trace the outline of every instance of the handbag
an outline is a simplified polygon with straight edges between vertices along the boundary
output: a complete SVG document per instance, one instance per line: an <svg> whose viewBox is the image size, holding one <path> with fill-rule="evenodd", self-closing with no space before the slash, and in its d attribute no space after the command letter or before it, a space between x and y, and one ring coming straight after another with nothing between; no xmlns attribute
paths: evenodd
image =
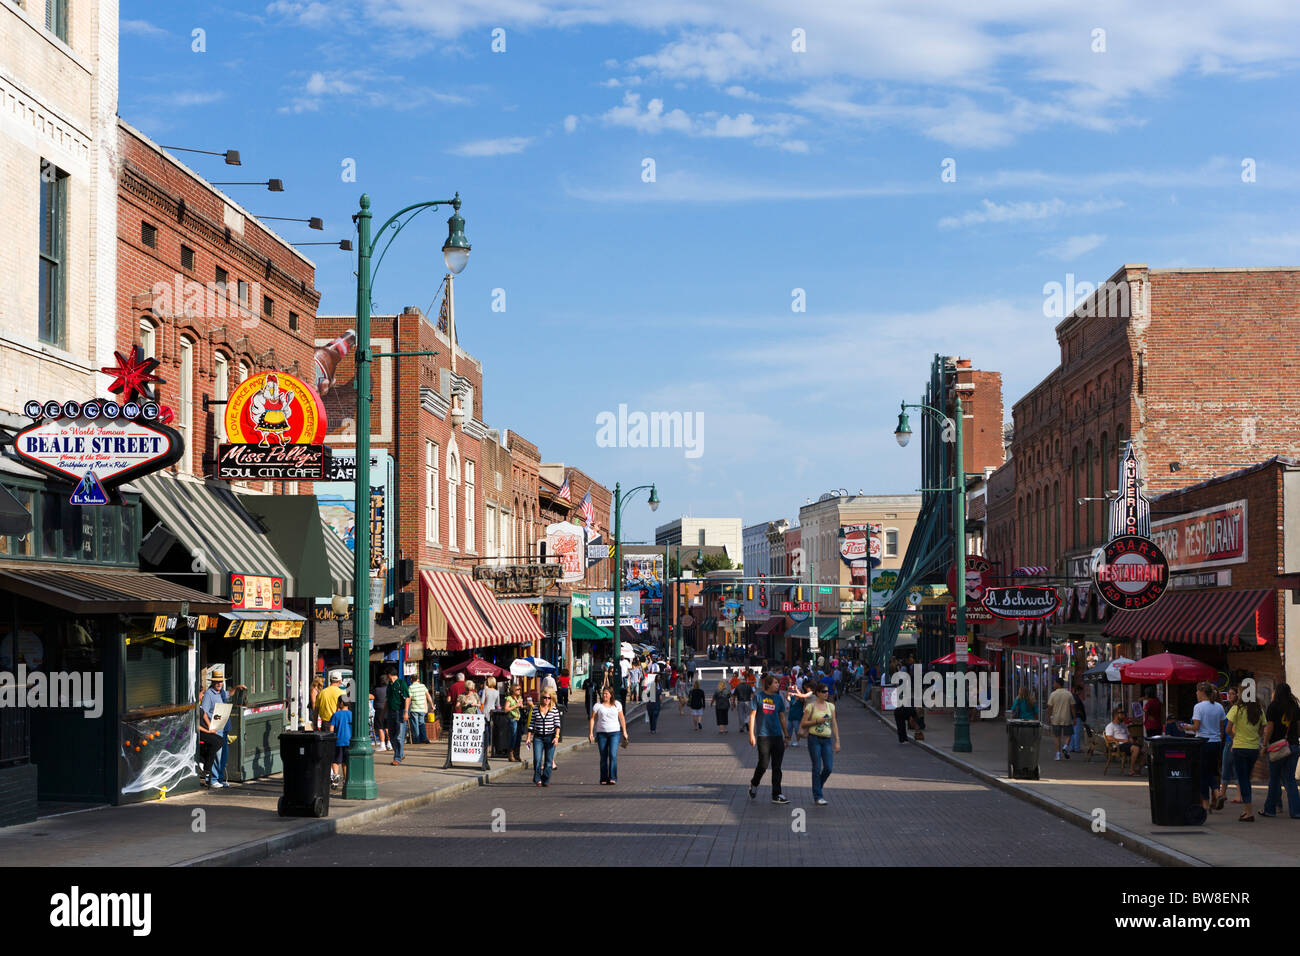
<svg viewBox="0 0 1300 956"><path fill-rule="evenodd" d="M1284 736L1283 738L1268 745L1265 749L1270 762L1277 762L1290 756L1291 752L1290 744Z"/></svg>

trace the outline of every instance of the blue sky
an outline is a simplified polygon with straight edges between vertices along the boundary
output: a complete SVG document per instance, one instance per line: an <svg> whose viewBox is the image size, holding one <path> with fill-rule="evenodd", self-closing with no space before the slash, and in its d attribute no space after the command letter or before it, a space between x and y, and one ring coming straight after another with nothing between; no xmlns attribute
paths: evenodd
<svg viewBox="0 0 1300 956"><path fill-rule="evenodd" d="M977 367L1003 371L1006 409L1056 365L1055 320L1044 316L1044 284L1104 280L1125 262L1155 266L1290 266L1300 260L1296 115L1300 9L1288 2L1225 2L1197 12L1180 3L862 0L662 0L299 0L222 4L121 2L120 114L158 142L243 152L237 172L213 157L187 160L210 180L283 178L285 193L230 189L253 214L325 218L324 234L283 222L290 241L347 238L360 192L369 192L380 221L405 204L460 193L473 255L456 285L459 341L485 364L484 417L609 485L657 482L664 507L628 506L627 538L652 539L654 523L682 514L796 519L799 505L831 488L908 493L919 484L917 449L900 450L891 438L899 400L919 397L934 352L972 357ZM430 305L441 280L445 213L417 219L392 248L374 295L379 311ZM597 447L595 416L624 404L634 411L704 413L702 456L671 449ZM354 255L314 248L323 312L350 312L355 302ZM493 289L505 290L505 312L492 312ZM956 181L941 181L944 160L955 160ZM794 289L803 289L806 311L792 312ZM355 160L357 181L342 180L345 160ZM205 52L193 52L193 30L204 30ZM492 51L495 29L504 30L505 52ZM644 160L654 160L655 182L643 182Z"/></svg>

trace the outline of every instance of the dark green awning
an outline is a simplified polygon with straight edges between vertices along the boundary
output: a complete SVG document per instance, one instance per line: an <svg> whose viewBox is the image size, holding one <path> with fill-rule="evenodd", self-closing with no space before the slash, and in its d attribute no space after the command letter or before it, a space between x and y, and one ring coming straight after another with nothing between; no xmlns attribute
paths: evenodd
<svg viewBox="0 0 1300 956"><path fill-rule="evenodd" d="M826 616L818 616L817 623L819 641L832 640L838 636L839 622L834 618ZM786 636L791 638L808 640L809 636L809 629L813 624L813 618L811 616L795 624L787 630Z"/></svg>
<svg viewBox="0 0 1300 956"><path fill-rule="evenodd" d="M594 619L587 617L573 617L572 622L572 640L581 640L592 641L612 639L612 628L603 628L597 625Z"/></svg>
<svg viewBox="0 0 1300 956"><path fill-rule="evenodd" d="M262 495L238 494L238 500L245 510L265 526L272 545L296 579L296 596L329 597L335 594L317 500L314 495Z"/></svg>

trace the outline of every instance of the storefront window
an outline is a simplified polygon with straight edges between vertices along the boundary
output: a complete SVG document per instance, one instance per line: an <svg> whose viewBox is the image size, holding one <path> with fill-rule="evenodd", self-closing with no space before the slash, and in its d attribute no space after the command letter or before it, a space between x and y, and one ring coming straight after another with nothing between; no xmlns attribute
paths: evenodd
<svg viewBox="0 0 1300 956"><path fill-rule="evenodd" d="M99 508L98 519L100 539L99 546L99 555L101 561L115 561L119 555L118 544L118 530L121 520L116 516Z"/></svg>
<svg viewBox="0 0 1300 956"><path fill-rule="evenodd" d="M263 639L244 643L243 649L245 665L243 682L248 686L250 704L284 699L285 661L285 641Z"/></svg>
<svg viewBox="0 0 1300 956"><path fill-rule="evenodd" d="M128 631L129 643L126 648L125 685L127 710L176 705L181 702L185 692L180 674L187 650L185 646L154 637L141 627L133 625Z"/></svg>
<svg viewBox="0 0 1300 956"><path fill-rule="evenodd" d="M0 536L0 553L15 556L33 556L35 532L24 535ZM32 491L6 486L8 491L25 510L35 519L35 496Z"/></svg>
<svg viewBox="0 0 1300 956"><path fill-rule="evenodd" d="M34 530L29 536L0 538L0 553L82 563L119 564L134 567L136 563L138 503L115 506L77 506L69 503L66 491L49 491L35 492L11 489L15 497L32 513Z"/></svg>

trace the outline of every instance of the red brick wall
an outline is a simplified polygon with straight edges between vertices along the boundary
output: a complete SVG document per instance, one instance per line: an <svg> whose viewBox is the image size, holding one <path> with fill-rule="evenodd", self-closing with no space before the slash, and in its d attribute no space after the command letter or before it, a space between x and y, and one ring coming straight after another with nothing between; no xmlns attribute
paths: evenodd
<svg viewBox="0 0 1300 956"><path fill-rule="evenodd" d="M239 361L247 362L251 374L269 370L292 371L296 360L299 376L311 383L315 316L320 294L314 289L314 269L281 240L249 218L245 220L243 237L234 232L228 241L224 233L226 200L125 126L119 124L118 251L118 311L117 350L125 353L140 340L140 322L145 318L155 326L155 357L161 362L157 373L168 381L159 388L160 400L180 414L180 336L194 342L193 429L188 450L194 475L212 472L202 459L212 454L215 419L225 406L203 412L201 396L214 394L214 352L221 351L230 361L230 392L237 386ZM235 301L239 279L274 300L272 317L263 317L261 296L250 302L253 311L241 313ZM226 301L206 288L215 278L215 267L223 267L229 275L229 296ZM194 269L185 271L181 265L181 244L195 250ZM143 221L156 227L156 248L147 247L142 240ZM298 330L289 330L289 311L298 314ZM311 483L300 483L299 491L310 493ZM161 286L170 292L154 294ZM174 294L180 280L181 296Z"/></svg>

